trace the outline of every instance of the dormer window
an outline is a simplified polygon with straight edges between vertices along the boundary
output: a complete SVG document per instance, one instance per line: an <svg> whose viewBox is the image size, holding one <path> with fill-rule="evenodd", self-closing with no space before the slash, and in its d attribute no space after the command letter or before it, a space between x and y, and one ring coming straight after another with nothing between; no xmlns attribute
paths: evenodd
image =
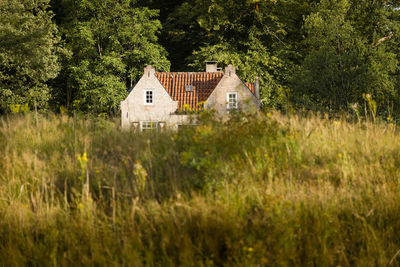
<svg viewBox="0 0 400 267"><path fill-rule="evenodd" d="M144 104L147 105L153 105L154 103L153 94L153 90L145 90L144 100Z"/></svg>
<svg viewBox="0 0 400 267"><path fill-rule="evenodd" d="M193 92L194 90L194 86L192 85L186 85L185 90L187 92Z"/></svg>
<svg viewBox="0 0 400 267"><path fill-rule="evenodd" d="M230 110L234 109L238 109L238 93L236 92L228 92L227 95L227 109Z"/></svg>

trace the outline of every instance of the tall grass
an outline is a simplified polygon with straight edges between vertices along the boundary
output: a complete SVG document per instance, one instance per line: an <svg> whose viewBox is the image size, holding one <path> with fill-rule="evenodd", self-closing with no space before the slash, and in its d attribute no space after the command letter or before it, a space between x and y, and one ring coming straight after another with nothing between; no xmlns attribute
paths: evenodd
<svg viewBox="0 0 400 267"><path fill-rule="evenodd" d="M219 265L234 266L305 265L309 266L400 265L400 140L397 126L380 123L348 123L344 120L330 120L313 116L286 116L276 113L245 118L235 117L225 123L205 118L199 127L178 132L138 133L120 130L117 122L101 120L75 119L64 116L49 116L40 118L39 123L31 116L2 118L0 125L0 265L24 265L45 266L52 265L207 266Z"/></svg>

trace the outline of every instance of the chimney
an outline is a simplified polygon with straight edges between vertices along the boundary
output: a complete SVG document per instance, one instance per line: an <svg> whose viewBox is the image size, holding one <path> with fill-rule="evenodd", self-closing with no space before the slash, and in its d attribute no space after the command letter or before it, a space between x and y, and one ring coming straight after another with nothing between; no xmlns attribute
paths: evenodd
<svg viewBox="0 0 400 267"><path fill-rule="evenodd" d="M257 99L260 99L259 89L260 85L259 78L260 77L256 76L255 81L255 97L256 95Z"/></svg>
<svg viewBox="0 0 400 267"><path fill-rule="evenodd" d="M144 68L144 75L149 78L152 77L153 74L154 76L155 72L155 68L150 65L148 65L148 66Z"/></svg>
<svg viewBox="0 0 400 267"><path fill-rule="evenodd" d="M206 61L206 72L215 72L219 71L216 69L218 69L217 65L217 61Z"/></svg>
<svg viewBox="0 0 400 267"><path fill-rule="evenodd" d="M234 66L230 64L231 65L226 66L225 71L225 75L229 77L233 76L236 72L236 70Z"/></svg>

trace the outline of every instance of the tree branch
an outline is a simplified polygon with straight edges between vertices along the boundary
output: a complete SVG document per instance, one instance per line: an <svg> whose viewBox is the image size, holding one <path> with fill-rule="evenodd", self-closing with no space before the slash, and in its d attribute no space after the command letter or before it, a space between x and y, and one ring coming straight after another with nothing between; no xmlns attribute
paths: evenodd
<svg viewBox="0 0 400 267"><path fill-rule="evenodd" d="M391 39L393 36L392 32L391 34L390 34L387 36L383 37L377 41L378 42L372 44L373 48L375 46L377 46L386 41Z"/></svg>

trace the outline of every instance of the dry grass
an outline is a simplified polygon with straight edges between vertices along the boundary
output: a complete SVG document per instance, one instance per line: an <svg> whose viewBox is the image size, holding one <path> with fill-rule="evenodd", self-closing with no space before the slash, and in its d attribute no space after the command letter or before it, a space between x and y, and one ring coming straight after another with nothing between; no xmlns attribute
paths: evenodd
<svg viewBox="0 0 400 267"><path fill-rule="evenodd" d="M0 123L0 265L56 265L207 266L215 265L240 266L291 265L343 266L358 265L399 265L400 232L400 140L397 126L383 123L349 123L344 120L327 120L314 115L304 116L285 116L275 112L272 116L259 115L255 118L235 119L223 124L208 119L198 128L177 133L171 132L142 134L120 131L117 122L79 119L57 116L41 117L38 127L31 116L3 118Z"/></svg>

